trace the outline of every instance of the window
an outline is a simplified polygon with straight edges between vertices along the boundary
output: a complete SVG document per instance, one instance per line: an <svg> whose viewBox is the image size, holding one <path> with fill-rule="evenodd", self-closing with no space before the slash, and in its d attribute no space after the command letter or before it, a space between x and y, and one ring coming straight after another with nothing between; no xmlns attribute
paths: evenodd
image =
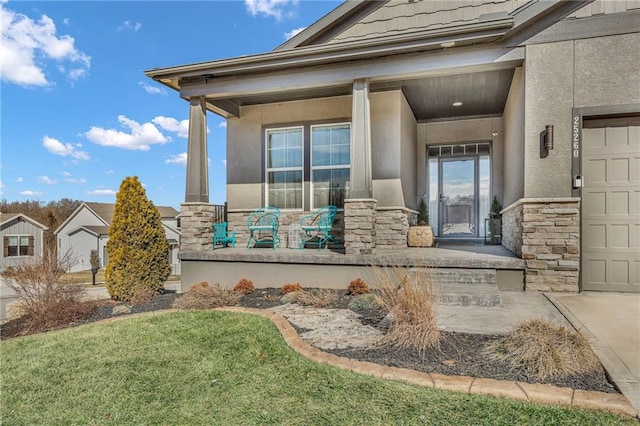
<svg viewBox="0 0 640 426"><path fill-rule="evenodd" d="M284 209L303 209L303 127L297 127L291 128L271 129L266 131L266 158L267 206L272 206Z"/></svg>
<svg viewBox="0 0 640 426"><path fill-rule="evenodd" d="M27 256L33 255L33 236L5 236L5 257Z"/></svg>
<svg viewBox="0 0 640 426"><path fill-rule="evenodd" d="M350 178L350 124L340 124L311 126L311 175L313 186L313 193L312 208L317 208L327 205L334 205L339 208L343 207L348 183Z"/></svg>

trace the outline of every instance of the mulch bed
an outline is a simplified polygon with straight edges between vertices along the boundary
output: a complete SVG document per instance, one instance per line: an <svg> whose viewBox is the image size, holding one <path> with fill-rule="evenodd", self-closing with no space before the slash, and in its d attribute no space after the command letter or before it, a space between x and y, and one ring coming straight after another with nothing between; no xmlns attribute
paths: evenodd
<svg viewBox="0 0 640 426"><path fill-rule="evenodd" d="M612 393L619 393L609 381L604 370L595 373L553 378L541 382L522 371L514 371L505 363L492 360L483 352L486 345L499 339L500 335L486 335L450 332L443 332L440 350L429 350L422 356L416 351L381 345L364 349L342 349L329 351L337 355L380 364L448 375L459 375L535 383L544 383L558 386ZM60 328L71 327L123 315L114 313L114 308L120 306L131 313L148 312L169 309L179 295L174 292L166 292L145 303L133 304L122 302L100 301L87 319L59 327ZM282 304L280 289L257 289L254 293L241 297L240 306L253 308L268 309ZM23 321L19 318L6 322L0 326L0 339L5 339L25 334ZM353 296L348 296L344 290L335 290L337 299L331 308L346 309ZM380 312L361 312L363 323L381 328L379 322L382 317ZM304 289L311 292L315 289Z"/></svg>

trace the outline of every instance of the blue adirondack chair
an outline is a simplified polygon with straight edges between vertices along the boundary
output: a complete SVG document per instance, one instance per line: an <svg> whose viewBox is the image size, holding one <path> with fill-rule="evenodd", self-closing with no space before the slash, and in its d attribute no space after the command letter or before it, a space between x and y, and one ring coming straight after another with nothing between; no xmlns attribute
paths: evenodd
<svg viewBox="0 0 640 426"><path fill-rule="evenodd" d="M265 207L252 212L247 219L247 223L250 233L247 244L247 248L251 248L256 246L256 244L266 242L271 243L273 249L280 245L280 239L278 232L280 210L275 207ZM251 245L253 241L253 246Z"/></svg>
<svg viewBox="0 0 640 426"><path fill-rule="evenodd" d="M332 205L328 205L300 218L300 225L303 236L301 242L300 249L303 249L307 243L313 243L313 240L317 238L318 251L321 249L323 244L328 245L329 242L336 242L336 239L330 234L337 211L337 207Z"/></svg>
<svg viewBox="0 0 640 426"><path fill-rule="evenodd" d="M221 222L213 225L214 232L213 235L213 249L215 250L217 244L222 244L222 247L226 247L227 244L231 244L232 247L235 247L236 241L235 234L236 234L235 230L230 233L227 232L227 222Z"/></svg>

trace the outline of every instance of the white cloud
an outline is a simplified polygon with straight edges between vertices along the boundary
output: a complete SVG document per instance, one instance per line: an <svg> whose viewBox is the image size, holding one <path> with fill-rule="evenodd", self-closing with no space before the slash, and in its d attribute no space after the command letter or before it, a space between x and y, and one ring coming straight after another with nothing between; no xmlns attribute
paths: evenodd
<svg viewBox="0 0 640 426"><path fill-rule="evenodd" d="M84 178L67 178L66 177L65 182L73 184L82 184L86 183L86 179Z"/></svg>
<svg viewBox="0 0 640 426"><path fill-rule="evenodd" d="M292 30L289 32L285 32L284 36L285 40L288 40L295 36L307 28L308 27L299 27L301 28L296 28Z"/></svg>
<svg viewBox="0 0 640 426"><path fill-rule="evenodd" d="M37 191L26 190L19 193L20 195L25 196L39 197L40 196L44 193Z"/></svg>
<svg viewBox="0 0 640 426"><path fill-rule="evenodd" d="M165 164L176 164L186 166L187 158L187 154L188 153L184 152L176 155L171 155L170 157L165 160Z"/></svg>
<svg viewBox="0 0 640 426"><path fill-rule="evenodd" d="M149 151L150 145L167 143L170 139L166 137L151 123L145 123L141 124L122 115L119 115L118 120L122 126L128 128L131 133L128 133L113 129L106 129L94 126L85 134L88 139L95 144L132 150Z"/></svg>
<svg viewBox="0 0 640 426"><path fill-rule="evenodd" d="M23 177L18 177L16 180L16 182L20 183L24 181Z"/></svg>
<svg viewBox="0 0 640 426"><path fill-rule="evenodd" d="M133 23L133 22L127 20L122 23L117 29L119 31L128 30L132 30L136 33L142 26L142 24L138 22Z"/></svg>
<svg viewBox="0 0 640 426"><path fill-rule="evenodd" d="M168 94L166 90L162 87L153 86L142 81L137 82L147 93L151 94L155 94L166 95Z"/></svg>
<svg viewBox="0 0 640 426"><path fill-rule="evenodd" d="M164 130L174 133L176 133L179 137L186 138L188 137L189 127L189 120L187 119L179 121L177 119L170 117L158 116L151 121L157 125Z"/></svg>
<svg viewBox="0 0 640 426"><path fill-rule="evenodd" d="M69 177L73 175L70 172L66 171L62 171L62 173L61 174L66 177Z"/></svg>
<svg viewBox="0 0 640 426"><path fill-rule="evenodd" d="M293 16L293 12L290 9L288 12L287 8L297 5L298 0L245 0L245 4L248 12L253 16L261 15L274 17L276 20L280 21L284 17L289 17Z"/></svg>
<svg viewBox="0 0 640 426"><path fill-rule="evenodd" d="M51 153L62 156L69 156L75 159L82 160L89 160L90 158L89 154L85 151L79 150L82 146L82 144L75 144L67 143L65 144L56 139L45 136L43 138L43 146Z"/></svg>
<svg viewBox="0 0 640 426"><path fill-rule="evenodd" d="M106 173L107 175L115 173L115 171L111 169L112 170L109 170L105 171L105 175Z"/></svg>
<svg viewBox="0 0 640 426"><path fill-rule="evenodd" d="M57 36L55 22L46 15L42 15L39 20L35 21L26 15L18 13L4 7L4 1L0 7L1 36L0 51L0 73L2 80L24 86L48 86L52 84L48 79L45 70L47 60L52 60L58 62L68 62L80 65L66 75L73 80L85 75L90 66L91 57L75 48L75 39L68 35Z"/></svg>
<svg viewBox="0 0 640 426"><path fill-rule="evenodd" d="M56 181L45 175L43 176L38 176L37 178L39 183L47 184L48 185L52 185L56 183Z"/></svg>
<svg viewBox="0 0 640 426"><path fill-rule="evenodd" d="M227 128L227 123L225 120L224 122L220 122L218 125L219 128Z"/></svg>
<svg viewBox="0 0 640 426"><path fill-rule="evenodd" d="M67 26L70 25L70 19L68 18L64 18L63 20L63 24Z"/></svg>
<svg viewBox="0 0 640 426"><path fill-rule="evenodd" d="M227 161L228 160L225 159L221 160L221 161L224 167L228 166L227 165Z"/></svg>
<svg viewBox="0 0 640 426"><path fill-rule="evenodd" d="M115 196L118 192L111 189L95 189L97 190L87 191L85 192L89 195L100 196Z"/></svg>
<svg viewBox="0 0 640 426"><path fill-rule="evenodd" d="M5 185L1 182L3 181L0 181L0 188L3 188L4 186Z"/></svg>

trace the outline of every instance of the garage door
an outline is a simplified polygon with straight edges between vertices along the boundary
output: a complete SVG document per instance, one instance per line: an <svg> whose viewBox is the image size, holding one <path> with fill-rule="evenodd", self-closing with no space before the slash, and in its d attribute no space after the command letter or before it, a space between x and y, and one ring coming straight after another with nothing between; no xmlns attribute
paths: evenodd
<svg viewBox="0 0 640 426"><path fill-rule="evenodd" d="M640 292L640 126L615 127L583 128L582 169L584 177L584 187L582 193L582 270L581 276L583 290L590 290L624 292ZM585 127L589 124L585 120Z"/></svg>

